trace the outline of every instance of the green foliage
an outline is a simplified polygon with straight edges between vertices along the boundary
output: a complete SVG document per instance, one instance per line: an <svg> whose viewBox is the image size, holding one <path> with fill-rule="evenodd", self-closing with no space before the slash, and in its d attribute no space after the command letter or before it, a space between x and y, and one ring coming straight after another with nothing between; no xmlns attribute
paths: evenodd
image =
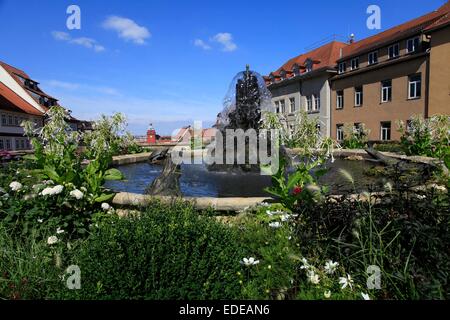
<svg viewBox="0 0 450 320"><path fill-rule="evenodd" d="M443 115L434 116L429 119L424 119L419 114L410 118L409 129L403 121L398 121L398 131L402 134L401 143L407 155L415 155L433 157L443 160L449 168L450 160L450 117Z"/></svg>
<svg viewBox="0 0 450 320"><path fill-rule="evenodd" d="M348 149L361 149L367 146L368 139L370 131L366 128L364 124L360 124L357 129L353 124L347 123L344 126L344 140L342 143L342 147Z"/></svg>
<svg viewBox="0 0 450 320"><path fill-rule="evenodd" d="M0 299L47 299L54 291L63 289L63 283L59 277L63 273L55 265L55 256L48 247L40 238L33 234L26 238L22 238L12 235L2 223L0 223Z"/></svg>
<svg viewBox="0 0 450 320"><path fill-rule="evenodd" d="M68 294L65 298L98 299L228 299L240 297L240 286L236 274L241 268L239 262L243 254L236 231L198 213L189 203L175 202L170 206L155 202L151 202L143 213L126 218L111 217L103 221L82 246L80 252L73 258L73 263L79 265L83 273L82 289Z"/></svg>
<svg viewBox="0 0 450 320"><path fill-rule="evenodd" d="M319 157L311 161L302 162L296 165L294 171L290 173L287 172L288 169L286 155L280 155L279 171L272 176L272 186L265 189L265 191L276 197L285 208L292 210L305 201L311 201L319 195L321 190L318 186L317 179L321 176L326 173L326 169L312 170L323 164L326 158Z"/></svg>
<svg viewBox="0 0 450 320"><path fill-rule="evenodd" d="M109 169L112 158L112 152L109 147L115 148L116 137L123 125L123 116L115 115L111 119L104 117L95 125L99 130L85 135L71 131L67 122L69 114L62 107L54 106L48 112L48 118L43 128L35 129L31 122L24 122L25 133L30 137L35 151L34 155L26 157L17 170L11 163L0 172L0 185L3 195L0 204L0 218L19 233L27 233L35 229L39 230L43 227L60 227L73 237L83 236L87 233L94 214L101 211L100 204L111 200L114 195L103 187L104 181L122 179L122 174L116 169ZM82 139L87 145L86 152L81 152L80 143Z"/></svg>

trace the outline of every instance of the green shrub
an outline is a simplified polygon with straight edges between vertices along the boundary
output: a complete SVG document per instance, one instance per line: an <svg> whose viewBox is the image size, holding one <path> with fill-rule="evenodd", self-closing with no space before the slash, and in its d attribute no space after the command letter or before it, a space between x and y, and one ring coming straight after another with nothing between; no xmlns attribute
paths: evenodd
<svg viewBox="0 0 450 320"><path fill-rule="evenodd" d="M0 299L46 299L54 292L64 288L64 284L59 277L64 272L55 266L55 256L47 244L38 237L32 234L25 238L14 236L7 229L4 225L0 223Z"/></svg>
<svg viewBox="0 0 450 320"><path fill-rule="evenodd" d="M126 218L110 217L100 224L98 228L85 242L72 262L81 268L81 290L67 293L69 298L96 299L228 299L240 297L240 287L237 273L241 268L239 262L243 255L236 231L208 217L202 216L188 203L175 202L170 206L153 201L142 214Z"/></svg>
<svg viewBox="0 0 450 320"><path fill-rule="evenodd" d="M370 133L370 130L366 128L362 122L357 128L354 124L346 123L344 126L344 140L341 146L347 149L359 149L367 147L368 138Z"/></svg>
<svg viewBox="0 0 450 320"><path fill-rule="evenodd" d="M444 160L447 166L450 167L450 117L446 115L438 115L434 116L429 119L424 119L419 115L415 115L409 121L409 127L402 121L398 121L398 131L402 134L401 139L401 144L407 155L415 155L433 157Z"/></svg>

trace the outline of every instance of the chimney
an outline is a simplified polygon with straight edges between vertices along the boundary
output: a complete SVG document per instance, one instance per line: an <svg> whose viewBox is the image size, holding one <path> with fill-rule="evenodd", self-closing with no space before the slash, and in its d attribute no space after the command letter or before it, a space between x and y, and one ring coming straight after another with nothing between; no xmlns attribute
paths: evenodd
<svg viewBox="0 0 450 320"><path fill-rule="evenodd" d="M354 43L355 34L351 33L353 34L350 34L349 44L350 42L350 44Z"/></svg>

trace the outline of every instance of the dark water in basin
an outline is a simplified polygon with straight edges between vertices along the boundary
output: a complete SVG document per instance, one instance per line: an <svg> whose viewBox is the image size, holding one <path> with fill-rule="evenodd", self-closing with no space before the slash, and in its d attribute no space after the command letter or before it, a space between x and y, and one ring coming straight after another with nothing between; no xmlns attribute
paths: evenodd
<svg viewBox="0 0 450 320"><path fill-rule="evenodd" d="M270 176L264 176L254 173L239 174L227 172L211 172L203 165L182 165L181 170L180 187L183 195L187 196L204 197L248 197L269 196L263 189L271 185L271 180ZM330 188L330 193L337 194L347 191L354 191L354 187L339 171L341 168L346 170L353 176L355 187L358 192L370 189L380 189L380 185L386 182L379 178L375 178L365 175L365 170L375 166L375 164L365 161L352 161L340 159L336 159L334 163L328 163L327 166L329 170L318 182L322 185L328 185ZM161 167L144 163L138 163L117 167L125 175L125 180L121 181L108 181L105 186L116 191L138 193L143 194L146 188L161 172Z"/></svg>

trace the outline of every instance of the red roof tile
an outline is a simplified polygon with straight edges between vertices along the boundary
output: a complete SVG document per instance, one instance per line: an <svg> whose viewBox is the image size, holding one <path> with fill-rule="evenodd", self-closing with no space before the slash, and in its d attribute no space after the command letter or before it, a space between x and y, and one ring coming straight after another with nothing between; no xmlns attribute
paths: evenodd
<svg viewBox="0 0 450 320"><path fill-rule="evenodd" d="M439 8L439 9L415 19L399 25L375 35L353 43L343 49L343 57L338 60L348 59L348 58L376 48L376 47L390 43L415 33L421 32L431 25L437 23L443 16L447 15L450 9L450 1L446 1L448 2Z"/></svg>
<svg viewBox="0 0 450 320"><path fill-rule="evenodd" d="M9 88L1 82L0 83L0 99L8 106L12 108L17 108L26 113L29 114L40 116L44 114L38 110L31 105Z"/></svg>
<svg viewBox="0 0 450 320"><path fill-rule="evenodd" d="M276 71L271 74L276 77L280 75L280 71L284 70L288 72L288 77L293 69L294 65L298 65L301 70L305 68L305 64L308 59L313 60L313 70L320 69L326 67L334 67L338 58L339 58L341 49L349 45L342 42L334 41L328 43L309 52L300 55L287 61L285 64Z"/></svg>

